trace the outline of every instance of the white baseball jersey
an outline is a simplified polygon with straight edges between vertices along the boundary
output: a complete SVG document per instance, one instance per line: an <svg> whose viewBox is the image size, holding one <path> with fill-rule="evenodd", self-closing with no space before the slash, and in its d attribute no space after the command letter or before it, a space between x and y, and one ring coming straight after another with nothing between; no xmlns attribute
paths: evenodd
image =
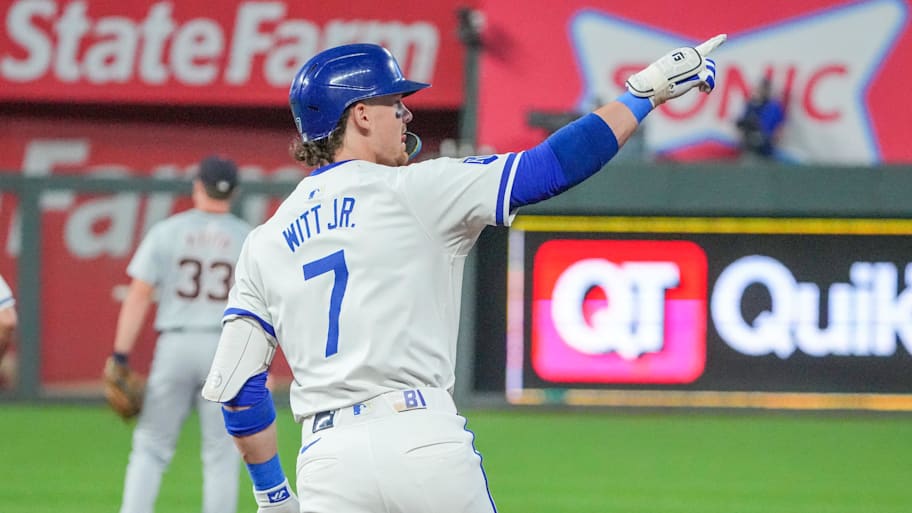
<svg viewBox="0 0 912 513"><path fill-rule="evenodd" d="M11 290L9 286L2 276L0 276L0 309L9 308L15 306L15 300L12 294Z"/></svg>
<svg viewBox="0 0 912 513"><path fill-rule="evenodd" d="M235 285L230 294L225 320L240 315L256 318L264 330L277 340L295 376L291 391L291 406L297 421L320 411L352 405L385 392L407 388L434 387L453 390L456 350L464 261L485 225L508 225L513 218L509 209L512 181L520 155L513 153L462 159L437 159L397 168L360 161L347 161L320 168L302 181L268 221L251 232L239 258Z"/></svg>
<svg viewBox="0 0 912 513"><path fill-rule="evenodd" d="M143 240L127 268L127 275L154 284L158 292L158 303L154 327L159 331L179 329L219 329L220 321L233 280L236 260L250 227L248 223L231 214L210 213L194 209L174 215L154 225Z"/></svg>

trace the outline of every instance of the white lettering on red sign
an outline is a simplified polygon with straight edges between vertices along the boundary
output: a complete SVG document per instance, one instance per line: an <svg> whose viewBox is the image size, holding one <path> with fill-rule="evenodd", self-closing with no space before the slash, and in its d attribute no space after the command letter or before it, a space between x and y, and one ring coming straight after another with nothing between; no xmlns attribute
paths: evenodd
<svg viewBox="0 0 912 513"><path fill-rule="evenodd" d="M780 138L780 149L793 160L846 163L875 163L880 159L866 104L866 90L897 40L904 23L906 7L902 0L875 0L847 4L764 27L742 34L729 34L729 40L711 56L717 63L717 88L711 95L691 94L663 105L651 117L645 134L647 146L658 153L672 151L708 141L721 142L735 148L741 142L735 122L742 113L750 94L763 77L770 77L775 95L784 99L788 118ZM672 35L663 29L653 29L604 13L586 9L572 19L571 30L586 90L579 103L584 107L616 97L623 92L626 79L671 49L680 46L692 46L699 42ZM847 35L857 32L863 26L865 36L849 40Z"/></svg>
<svg viewBox="0 0 912 513"><path fill-rule="evenodd" d="M821 288L813 283L799 282L784 264L771 257L756 255L742 258L729 265L718 278L711 297L711 314L717 332L728 345L742 354L751 355L775 354L784 360L797 350L812 356L840 355L845 356L891 356L897 351L897 337L908 352L912 353L912 263L907 264L904 271L905 289L898 290L899 270L895 264L887 262L854 262L849 269L849 283L831 283L821 306ZM770 298L770 307L751 320L745 319L742 309L745 292L752 286L760 287ZM820 326L824 315L821 308L826 308L827 326Z"/></svg>
<svg viewBox="0 0 912 513"><path fill-rule="evenodd" d="M632 360L645 353L661 351L663 347L665 291L680 284L680 271L676 264L669 262L625 262L619 265L603 259L584 259L569 266L555 282L552 299L552 314L555 328L566 343L582 353L599 354L614 352L626 359ZM584 304L586 296L593 287L600 287L607 297L607 304L592 314L591 323L585 320L580 305Z"/></svg>
<svg viewBox="0 0 912 513"><path fill-rule="evenodd" d="M122 258L129 256L141 236L155 223L174 213L176 195L169 193L153 193L146 195L131 193L110 194L82 201L71 191L52 191L41 195L41 208L43 212L61 212L65 214L62 238L69 254L78 259L91 259L103 257ZM117 163L93 163L91 142L87 139L37 139L27 142L21 168L25 175L42 176L53 174L55 168L79 166L87 171L86 176L105 177L121 177L138 174L132 167ZM239 170L241 182L288 181L300 179L302 169L296 165L290 165L267 171L260 167L251 165L240 165ZM242 206L241 216L253 225L263 222L270 214L270 198L265 195L249 195ZM193 178L197 165L184 166L170 163L149 166L152 176L168 179ZM21 223L18 211L11 216L5 251L12 256L18 255L21 247Z"/></svg>
<svg viewBox="0 0 912 513"><path fill-rule="evenodd" d="M0 55L0 75L6 81L24 83L40 80L49 76L66 83L85 82L93 84L124 83L138 81L148 85L161 85L171 80L187 86L202 86L216 84L241 85L260 78L273 87L287 87L300 66L320 49L352 42L374 42L387 47L399 60L408 78L419 81L430 81L436 64L439 42L438 28L427 22L402 23L367 20L328 20L323 28L311 21L287 18L286 2L243 2L238 5L233 27L228 27L213 19L203 17L176 21L171 2L157 2L150 5L143 19L135 19L120 15L92 16L87 1L59 2L52 0L18 0L7 9L5 23L7 36L14 47Z"/></svg>

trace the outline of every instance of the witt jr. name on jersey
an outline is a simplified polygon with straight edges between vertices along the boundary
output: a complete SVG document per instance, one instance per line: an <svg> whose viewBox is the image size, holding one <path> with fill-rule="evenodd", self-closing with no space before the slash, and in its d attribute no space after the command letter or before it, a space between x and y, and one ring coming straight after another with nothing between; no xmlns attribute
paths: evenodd
<svg viewBox="0 0 912 513"><path fill-rule="evenodd" d="M355 228L352 216L357 200L353 197L346 196L339 198L333 198L313 206L303 212L283 230L283 236L289 248L293 253L304 242L327 231L343 228Z"/></svg>

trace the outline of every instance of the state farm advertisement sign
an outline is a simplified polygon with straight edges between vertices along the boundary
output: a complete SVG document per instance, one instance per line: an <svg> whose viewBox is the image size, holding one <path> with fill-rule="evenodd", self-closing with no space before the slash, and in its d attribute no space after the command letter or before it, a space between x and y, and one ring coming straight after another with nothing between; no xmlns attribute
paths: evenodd
<svg viewBox="0 0 912 513"><path fill-rule="evenodd" d="M434 87L414 99L415 107L456 107L462 99L462 47L457 38L455 6L443 1L421 2L352 0L345 2L316 2L224 0L216 3L199 0L146 2L38 0L4 1L0 10L5 29L0 32L0 101L168 103L189 104L286 105L289 84L302 63L321 50L344 43L371 42L385 46L396 56L409 79L433 83Z"/></svg>
<svg viewBox="0 0 912 513"><path fill-rule="evenodd" d="M588 112L598 103L614 99L623 92L625 79L674 47L693 46L718 33L728 33L728 41L712 55L717 64L716 90L710 96L694 93L665 104L647 117L642 127L646 149L657 157L680 160L735 157L741 139L735 123L743 112L750 92L763 77L771 79L773 94L784 102L786 115L779 150L785 161L837 164L862 164L912 162L912 149L903 136L912 116L912 105L895 86L912 75L912 31L908 22L908 0L876 0L861 2L821 0L800 0L777 3L775 10L760 1L727 3L699 0L685 4L671 0L627 3L573 0L558 2L534 0L525 7L538 14L517 24L511 5L491 1L487 6L489 51L483 55L479 143L492 146L496 151L513 151L533 146L547 134L526 124L529 111Z"/></svg>
<svg viewBox="0 0 912 513"><path fill-rule="evenodd" d="M561 221L567 232L537 229L536 219L521 218L511 231L508 305L507 392L511 399L527 398L529 390L585 390L594 395L614 390L690 393L723 392L735 407L744 392L775 394L912 394L912 267L908 244L912 221L884 231L877 220L867 220L841 232L835 220L789 220L790 230L776 230L777 219L754 225L745 222L743 233L732 229L739 221L729 219L725 230L714 234L712 219L701 220L702 232L688 231L683 222L665 217L664 226L680 224L683 236L665 228L664 232L598 231L598 219L580 218L587 228L575 232L573 219Z"/></svg>

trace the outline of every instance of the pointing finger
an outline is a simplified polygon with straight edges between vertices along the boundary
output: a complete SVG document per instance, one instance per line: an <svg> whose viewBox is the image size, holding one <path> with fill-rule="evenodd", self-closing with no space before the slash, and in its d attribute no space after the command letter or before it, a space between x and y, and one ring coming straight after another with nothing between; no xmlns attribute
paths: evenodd
<svg viewBox="0 0 912 513"><path fill-rule="evenodd" d="M695 47L699 54L705 57L706 56L719 46L725 42L727 38L727 34L719 34Z"/></svg>

